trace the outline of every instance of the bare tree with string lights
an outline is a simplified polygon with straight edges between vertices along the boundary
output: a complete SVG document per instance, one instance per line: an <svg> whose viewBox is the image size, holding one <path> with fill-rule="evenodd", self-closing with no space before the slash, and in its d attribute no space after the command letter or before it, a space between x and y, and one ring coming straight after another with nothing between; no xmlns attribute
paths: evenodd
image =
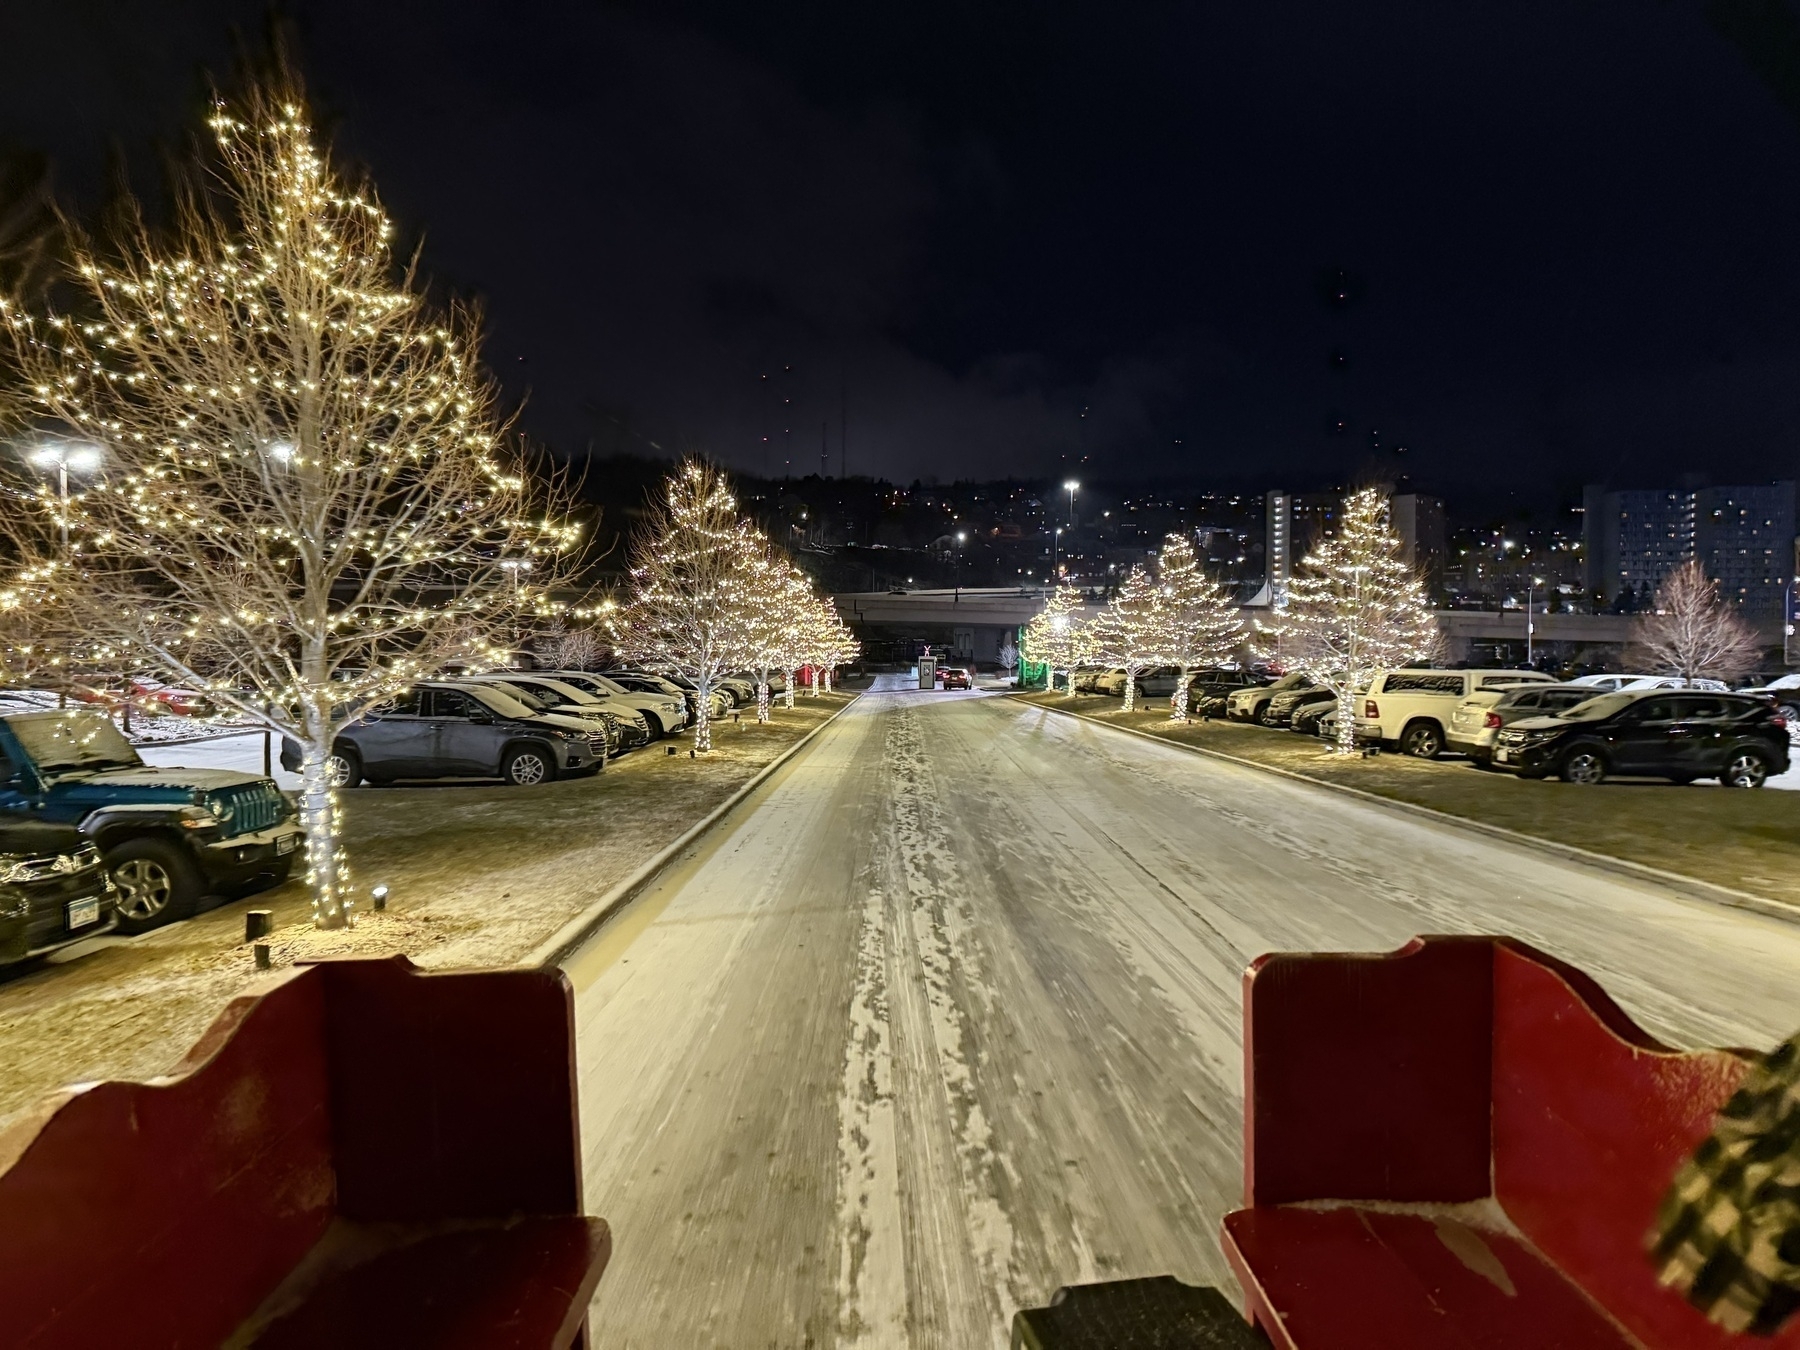
<svg viewBox="0 0 1800 1350"><path fill-rule="evenodd" d="M1183 534L1168 534L1160 554L1158 582L1162 611L1160 660L1178 668L1179 678L1173 698L1172 721L1188 722L1189 682L1194 670L1215 666L1233 656L1246 636L1240 612L1222 586L1207 577L1190 542Z"/></svg>
<svg viewBox="0 0 1800 1350"><path fill-rule="evenodd" d="M707 753L712 747L710 704L712 691L723 676L744 664L743 619L746 590L754 584L755 531L739 517L737 501L724 475L700 460L688 459L664 482L662 503L653 507L631 544L632 596L614 616L616 649L628 659L687 678L695 688L694 750Z"/></svg>
<svg viewBox="0 0 1800 1350"><path fill-rule="evenodd" d="M1351 493L1344 501L1337 536L1324 541L1306 560L1289 584L1287 608L1268 623L1264 632L1281 639L1283 653L1292 664L1334 693L1337 701L1336 753L1348 755L1355 752L1355 693L1368 687L1376 671L1430 659L1439 651L1441 638L1421 576L1402 557L1402 543L1390 524L1388 499L1371 487Z"/></svg>
<svg viewBox="0 0 1800 1350"><path fill-rule="evenodd" d="M392 256L392 228L368 182L339 173L311 126L298 77L284 70L211 107L209 145L199 146L174 190L171 227L157 231L130 208L99 245L70 230L71 279L86 317L78 321L0 303L10 363L21 376L15 413L99 452L98 476L71 511L66 549L45 508L9 516L24 563L49 575L55 619L87 643L102 642L299 743L302 815L315 924L344 926L353 908L335 789L356 777L356 764L334 746L336 731L397 690L453 660L490 661L563 570L577 532L559 520L564 500L532 485L478 357L479 315L459 304L433 308L415 269Z"/></svg>
<svg viewBox="0 0 1800 1350"><path fill-rule="evenodd" d="M1159 663L1167 640L1163 630L1163 600L1160 588L1147 569L1137 564L1104 610L1093 621L1093 640L1100 660L1122 667L1126 675L1121 709L1127 713L1134 709L1138 677L1147 668Z"/></svg>

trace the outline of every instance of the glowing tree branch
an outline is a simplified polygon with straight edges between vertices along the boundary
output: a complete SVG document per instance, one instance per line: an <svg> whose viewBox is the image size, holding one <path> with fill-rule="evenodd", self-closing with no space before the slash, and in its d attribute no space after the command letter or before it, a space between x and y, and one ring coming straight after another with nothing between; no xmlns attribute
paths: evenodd
<svg viewBox="0 0 1800 1350"><path fill-rule="evenodd" d="M702 753L711 749L710 697L719 680L744 662L741 615L749 564L755 553L752 530L738 516L736 500L724 475L697 460L687 460L665 481L663 505L652 510L632 543L631 558L634 593L616 617L616 646L620 653L653 669L679 674L693 684L697 695L693 747Z"/></svg>
<svg viewBox="0 0 1800 1350"><path fill-rule="evenodd" d="M1440 650L1440 632L1429 607L1426 589L1416 570L1402 560L1401 541L1390 526L1387 499L1375 489L1362 489L1345 498L1338 535L1321 544L1290 583L1287 608L1266 629L1281 638L1287 659L1317 682L1331 689L1338 699L1336 752L1349 755L1355 751L1355 693L1368 687L1376 671L1431 659Z"/></svg>
<svg viewBox="0 0 1800 1350"><path fill-rule="evenodd" d="M1705 677L1730 680L1755 667L1761 656L1761 645L1754 631L1722 602L1716 582L1707 577L1699 561L1689 560L1669 573L1657 589L1653 613L1641 616L1634 624L1633 645L1645 667L1677 676L1688 682Z"/></svg>
<svg viewBox="0 0 1800 1350"><path fill-rule="evenodd" d="M1057 586L1038 615L1031 620L1026 629L1026 653L1032 661L1044 663L1048 667L1047 690L1054 691L1056 670L1061 669L1067 673L1069 693L1073 693L1073 670L1094 648L1094 635L1090 626L1081 620L1082 594L1077 588L1065 583Z"/></svg>
<svg viewBox="0 0 1800 1350"><path fill-rule="evenodd" d="M352 903L330 764L336 731L380 700L452 660L484 661L561 576L575 532L555 521L562 503L529 488L477 358L478 316L458 305L433 313L412 268L392 258L392 229L369 184L340 177L312 131L297 80L288 75L212 107L210 149L200 150L174 193L172 229L154 234L135 210L124 210L103 249L77 237L69 248L86 318L37 317L0 302L0 317L25 414L99 454L96 482L73 507L66 552L46 512L9 519L23 558L60 566L54 612L86 640L101 640L299 743L307 868L318 925L346 924Z"/></svg>
<svg viewBox="0 0 1800 1350"><path fill-rule="evenodd" d="M1165 645L1163 603L1161 589L1142 565L1134 567L1107 607L1093 621L1093 640L1101 660L1123 667L1126 675L1122 711L1131 712L1134 706L1138 675L1146 668L1161 660L1160 652Z"/></svg>
<svg viewBox="0 0 1800 1350"><path fill-rule="evenodd" d="M1194 551L1184 535L1169 534L1161 551L1158 582L1162 599L1161 648L1158 659L1179 669L1179 679L1173 699L1172 721L1188 722L1189 682L1194 670L1218 665L1235 654L1245 638L1241 614L1224 589L1206 576Z"/></svg>

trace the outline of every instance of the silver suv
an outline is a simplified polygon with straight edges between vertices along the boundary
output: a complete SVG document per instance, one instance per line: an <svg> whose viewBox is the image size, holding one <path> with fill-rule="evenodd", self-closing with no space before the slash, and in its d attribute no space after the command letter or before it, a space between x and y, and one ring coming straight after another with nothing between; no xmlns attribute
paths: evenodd
<svg viewBox="0 0 1800 1350"><path fill-rule="evenodd" d="M548 782L560 776L605 767L605 733L587 720L533 712L498 688L442 682L420 684L341 730L334 744L328 770L335 786L350 787L364 780L379 786L401 778L486 777L524 786ZM300 745L290 740L283 743L282 762L291 772L299 769Z"/></svg>

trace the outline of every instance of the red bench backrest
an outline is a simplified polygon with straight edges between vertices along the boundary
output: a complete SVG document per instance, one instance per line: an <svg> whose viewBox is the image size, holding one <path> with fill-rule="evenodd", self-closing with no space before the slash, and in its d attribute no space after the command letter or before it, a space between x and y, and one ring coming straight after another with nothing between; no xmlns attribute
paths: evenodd
<svg viewBox="0 0 1800 1350"><path fill-rule="evenodd" d="M1748 1063L1730 1051L1674 1052L1645 1034L1584 974L1519 944L1495 943L1493 1106L1495 1191L1507 1213L1532 1243L1651 1350L1699 1350L1751 1344L1800 1347L1800 1325L1791 1325L1773 1341L1734 1336L1711 1324L1678 1294L1658 1286L1646 1244L1658 1207L1678 1167L1707 1135L1718 1107L1731 1096Z"/></svg>
<svg viewBox="0 0 1800 1350"><path fill-rule="evenodd" d="M236 1000L168 1078L147 1083L109 1082L72 1090L0 1137L0 1342L16 1350L134 1344L215 1348L316 1241L332 1217L334 1202L321 984L301 972L264 996ZM14 1320L32 1308L32 1326Z"/></svg>
<svg viewBox="0 0 1800 1350"><path fill-rule="evenodd" d="M1431 938L1386 954L1271 954L1258 959L1244 977L1246 1205L1264 1205L1325 1198L1400 1201L1467 1201L1489 1195L1491 944L1486 938Z"/></svg>
<svg viewBox="0 0 1800 1350"><path fill-rule="evenodd" d="M236 999L168 1077L147 1083L107 1082L68 1090L0 1135L0 1344L8 1350L90 1350L100 1346L217 1347L316 1243L332 1218L406 1222L582 1213L570 986L555 969L426 974L399 958L326 962L279 977L260 994Z"/></svg>

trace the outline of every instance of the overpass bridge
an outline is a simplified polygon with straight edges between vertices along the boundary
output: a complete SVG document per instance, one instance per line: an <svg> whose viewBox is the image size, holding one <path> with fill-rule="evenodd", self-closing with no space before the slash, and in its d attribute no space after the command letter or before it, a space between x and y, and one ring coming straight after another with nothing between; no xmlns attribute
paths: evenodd
<svg viewBox="0 0 1800 1350"><path fill-rule="evenodd" d="M1001 643L1038 613L1049 593L1046 587L974 588L842 593L832 596L840 614L863 644L871 660L909 658L919 643L930 643L935 650L968 661L997 661ZM1523 610L1485 611L1440 609L1435 615L1446 640L1447 661L1494 659L1514 663L1523 657L1527 621ZM1561 649L1600 648L1615 656L1630 642L1633 619L1628 615L1537 612L1532 615L1535 644L1556 644ZM1778 622L1761 627L1764 643L1775 646L1782 640ZM1264 607L1244 607L1241 611L1247 626L1269 614ZM1102 592L1091 591L1083 612L1091 615L1104 604Z"/></svg>

